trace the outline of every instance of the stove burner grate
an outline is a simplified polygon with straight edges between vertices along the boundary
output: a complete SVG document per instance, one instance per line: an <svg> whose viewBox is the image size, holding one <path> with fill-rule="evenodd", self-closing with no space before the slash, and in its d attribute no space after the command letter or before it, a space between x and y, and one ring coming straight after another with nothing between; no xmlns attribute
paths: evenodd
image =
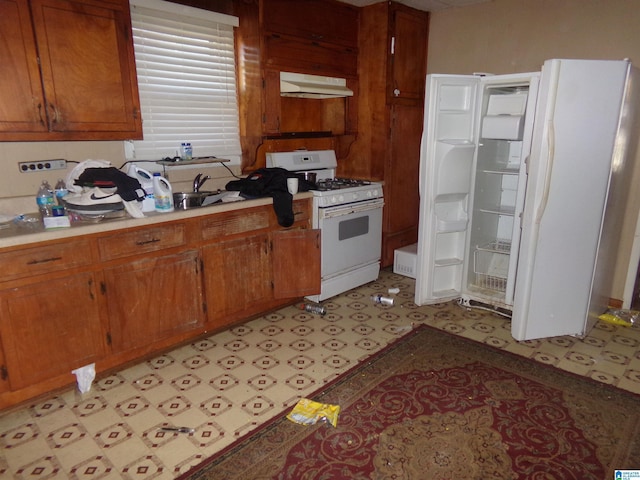
<svg viewBox="0 0 640 480"><path fill-rule="evenodd" d="M366 180L343 178L331 178L329 179L324 179L316 181L317 189L321 191L326 191L337 190L347 188L363 186L369 185L372 183Z"/></svg>

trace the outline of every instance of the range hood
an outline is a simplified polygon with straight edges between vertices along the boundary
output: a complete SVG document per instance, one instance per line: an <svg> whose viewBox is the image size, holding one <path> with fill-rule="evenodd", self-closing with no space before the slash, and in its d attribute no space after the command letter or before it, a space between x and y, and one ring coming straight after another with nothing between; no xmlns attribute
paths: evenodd
<svg viewBox="0 0 640 480"><path fill-rule="evenodd" d="M346 87L346 79L288 72L280 72L280 88L281 96L324 99L325 98L336 98L353 96L353 91Z"/></svg>

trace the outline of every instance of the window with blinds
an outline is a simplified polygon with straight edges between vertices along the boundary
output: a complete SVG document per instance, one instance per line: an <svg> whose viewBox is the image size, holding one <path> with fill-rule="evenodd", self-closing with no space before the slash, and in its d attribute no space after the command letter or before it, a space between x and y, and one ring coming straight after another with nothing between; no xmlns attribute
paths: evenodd
<svg viewBox="0 0 640 480"><path fill-rule="evenodd" d="M241 155L239 129L233 27L238 25L238 18L159 0L131 0L132 22L144 140L131 142L127 149L128 160L158 160L176 155L182 142L191 142L194 157L212 156L227 158Z"/></svg>

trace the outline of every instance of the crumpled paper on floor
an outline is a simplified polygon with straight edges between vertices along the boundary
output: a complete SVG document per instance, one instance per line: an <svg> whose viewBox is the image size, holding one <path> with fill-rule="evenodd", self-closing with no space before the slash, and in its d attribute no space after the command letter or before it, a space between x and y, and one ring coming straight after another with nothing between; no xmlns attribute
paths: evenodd
<svg viewBox="0 0 640 480"><path fill-rule="evenodd" d="M338 417L340 410L340 405L325 404L302 398L287 416L287 418L295 423L306 425L312 425L320 421L325 421L335 427L337 426Z"/></svg>
<svg viewBox="0 0 640 480"><path fill-rule="evenodd" d="M90 390L92 383L95 378L96 374L95 367L95 363L93 363L74 370L70 372L76 376L77 384L79 390L82 394L86 393Z"/></svg>

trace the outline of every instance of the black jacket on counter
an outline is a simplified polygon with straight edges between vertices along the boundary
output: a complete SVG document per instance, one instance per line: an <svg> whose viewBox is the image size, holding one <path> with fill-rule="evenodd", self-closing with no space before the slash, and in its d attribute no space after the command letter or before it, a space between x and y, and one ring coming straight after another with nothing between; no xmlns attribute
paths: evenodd
<svg viewBox="0 0 640 480"><path fill-rule="evenodd" d="M265 197L269 196L273 198L273 207L277 217L279 225L285 227L291 226L294 222L294 216L292 204L293 196L288 192L287 183L287 178L299 178L298 187L298 191L307 191L317 188L315 184L306 180L299 175L295 173L282 168L274 167L272 168L262 168L255 171L245 178L228 182L225 188L230 191L239 191L244 197Z"/></svg>

